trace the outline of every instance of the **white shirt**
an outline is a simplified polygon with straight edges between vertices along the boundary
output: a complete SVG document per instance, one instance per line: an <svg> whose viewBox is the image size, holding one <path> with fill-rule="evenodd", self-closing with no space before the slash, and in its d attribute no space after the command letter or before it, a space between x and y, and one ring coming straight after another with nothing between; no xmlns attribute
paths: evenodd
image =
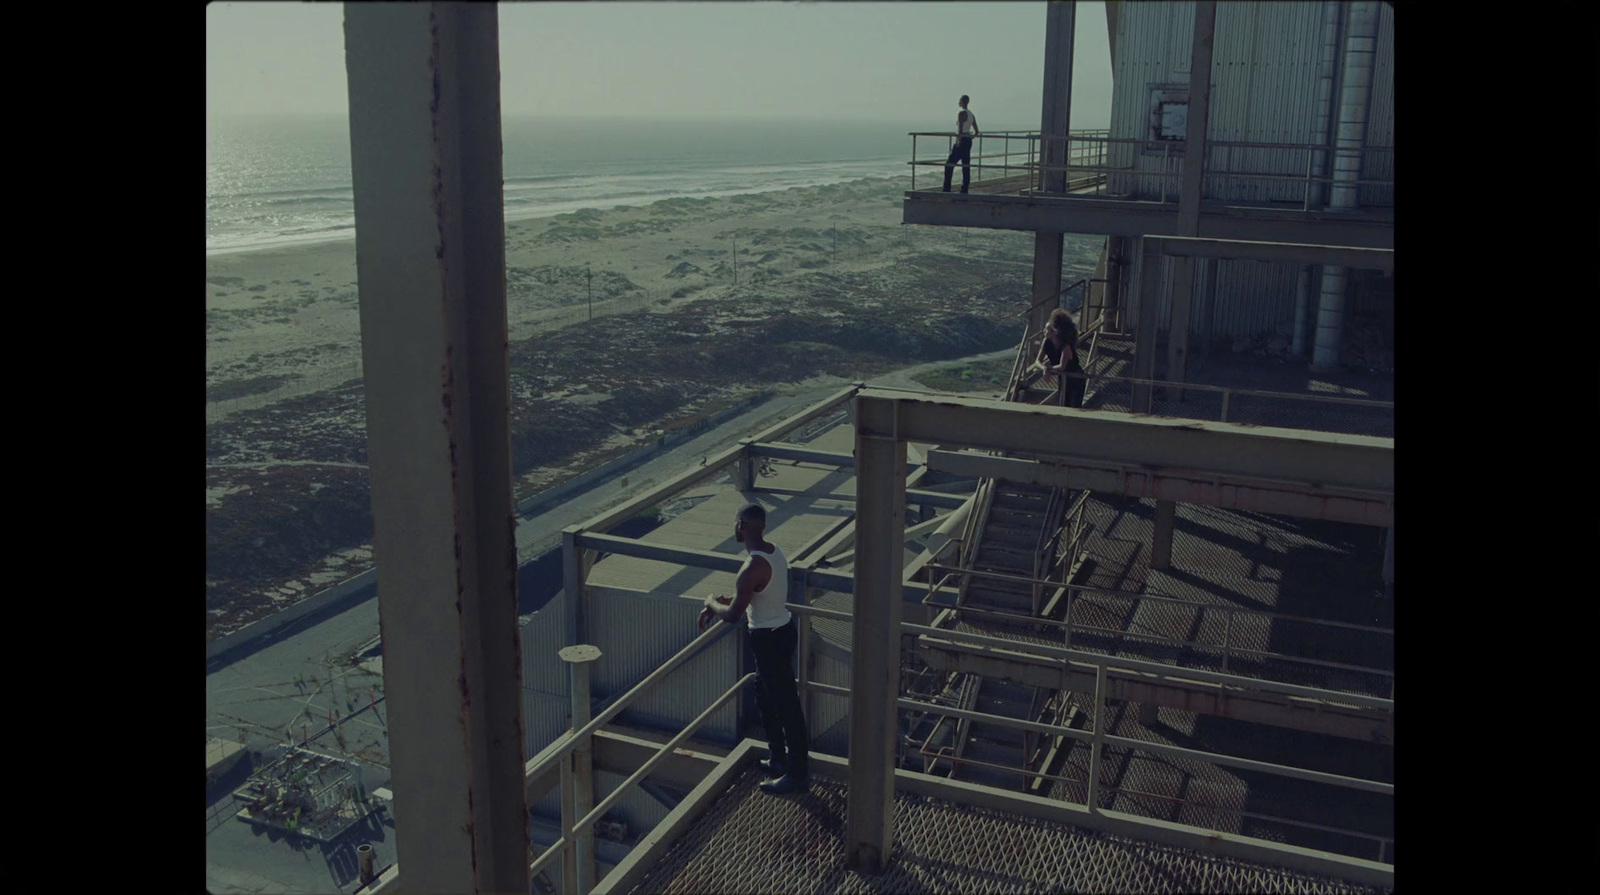
<svg viewBox="0 0 1600 895"><path fill-rule="evenodd" d="M966 111L966 120L960 124L960 129L959 133L965 136L975 135L977 131L976 119L969 107Z"/></svg>
<svg viewBox="0 0 1600 895"><path fill-rule="evenodd" d="M781 627L789 622L793 616L786 607L788 576L787 562L780 549L774 544L772 553L765 553L752 549L744 567L750 566L754 557L760 557L766 560L772 570L771 579L764 589L754 593L746 609L747 626L751 629L769 629Z"/></svg>

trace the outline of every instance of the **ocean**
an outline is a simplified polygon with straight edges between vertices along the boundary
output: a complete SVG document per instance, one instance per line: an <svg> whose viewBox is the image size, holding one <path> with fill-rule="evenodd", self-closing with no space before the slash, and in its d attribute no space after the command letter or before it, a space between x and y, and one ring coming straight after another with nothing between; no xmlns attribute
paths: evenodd
<svg viewBox="0 0 1600 895"><path fill-rule="evenodd" d="M626 120L586 119L507 119L502 132L507 220L552 216L582 209L645 204L674 197L711 197L831 184L864 178L906 176L912 126L866 122ZM354 225L347 122L343 117L207 120L207 254L353 236Z"/></svg>

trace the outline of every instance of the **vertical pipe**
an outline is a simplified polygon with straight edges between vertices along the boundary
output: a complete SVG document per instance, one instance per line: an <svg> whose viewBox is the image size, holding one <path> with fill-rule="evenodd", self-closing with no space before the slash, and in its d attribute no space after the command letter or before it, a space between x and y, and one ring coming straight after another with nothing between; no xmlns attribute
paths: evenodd
<svg viewBox="0 0 1600 895"><path fill-rule="evenodd" d="M1358 185L1363 154L1378 22L1378 5L1374 2L1351 3L1343 63L1341 67L1341 96L1335 143L1333 181L1328 204L1333 211L1347 211L1357 208ZM1338 369L1344 323L1345 267L1327 266L1324 270L1311 370L1321 372Z"/></svg>
<svg viewBox="0 0 1600 895"><path fill-rule="evenodd" d="M1094 732L1091 748L1087 802L1086 806L1090 812L1098 812L1098 793L1103 739L1107 713L1104 703L1106 688L1106 666L1100 663L1096 668L1096 678L1094 702Z"/></svg>
<svg viewBox="0 0 1600 895"><path fill-rule="evenodd" d="M1304 357L1306 350L1305 337L1310 310L1312 265L1301 265L1298 273L1294 327L1292 334L1291 353L1293 357Z"/></svg>
<svg viewBox="0 0 1600 895"><path fill-rule="evenodd" d="M573 830L571 825L594 809L594 790L592 736L586 736L576 742L563 764L571 766L570 774L563 773L564 784L570 777L571 788L564 791L561 798L563 835L569 845L563 857L571 857L575 872L572 876L563 875L563 889L578 895L586 895L593 886L595 875L593 823L582 830ZM601 658L601 651L595 646L584 644L564 647L557 655L568 664L571 711L571 730L581 729L591 721L591 663Z"/></svg>
<svg viewBox="0 0 1600 895"><path fill-rule="evenodd" d="M561 760L559 791L561 833L563 841L561 883L560 895L576 895L578 878L574 826L576 820L581 816L575 812L573 800L577 791L573 763L573 756L570 752ZM579 725L573 724L569 729L576 730Z"/></svg>
<svg viewBox="0 0 1600 895"><path fill-rule="evenodd" d="M363 843L357 847L359 866L358 882L363 886L369 884L375 877L375 859L373 847L369 844Z"/></svg>

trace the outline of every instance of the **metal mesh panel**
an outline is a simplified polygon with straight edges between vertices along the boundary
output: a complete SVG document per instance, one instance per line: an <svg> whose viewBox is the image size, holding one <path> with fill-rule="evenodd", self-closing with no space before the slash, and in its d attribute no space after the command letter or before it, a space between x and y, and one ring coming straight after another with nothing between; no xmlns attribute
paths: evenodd
<svg viewBox="0 0 1600 895"><path fill-rule="evenodd" d="M815 777L807 794L786 798L771 797L757 791L758 773L748 770L654 866L632 891L638 893L765 892L916 893L943 891L986 893L1086 891L1107 892L1266 892L1357 893L1377 890L1260 863L1211 855L908 793L896 793L894 809L896 840L884 874L869 878L845 867L846 786L841 782Z"/></svg>

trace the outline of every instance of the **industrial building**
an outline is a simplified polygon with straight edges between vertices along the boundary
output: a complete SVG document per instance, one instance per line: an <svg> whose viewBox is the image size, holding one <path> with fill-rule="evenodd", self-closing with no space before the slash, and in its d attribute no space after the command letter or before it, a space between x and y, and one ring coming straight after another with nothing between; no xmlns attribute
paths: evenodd
<svg viewBox="0 0 1600 895"><path fill-rule="evenodd" d="M1393 205L1393 13L1380 3L1106 3L1116 92L1109 132L1069 132L1075 3L1046 3L1043 108L1038 132L985 135L968 195L914 187L903 198L907 225L997 228L1035 233L1034 285L1007 392L998 400L855 387L564 533L564 593L519 627L510 468L497 20L493 4L347 5L346 29L357 256L396 847L362 891L1288 891L1371 892L1393 888L1393 399L1385 376L1341 365L1352 321L1373 324L1392 358ZM767 507L770 537L790 558L791 607L804 624L798 668L815 750L810 791L783 799L757 792L759 739L747 693L753 670L732 627L693 630L702 597L732 590L731 512L748 500ZM1077 307L1088 394L1080 410L1026 374L1050 310ZM1062 233L1106 236L1100 272L1076 284L1061 279ZM1285 337L1284 363L1260 364L1217 347L1262 332ZM916 134L910 168L926 167L950 134ZM636 539L612 531L647 511L666 521Z"/></svg>

